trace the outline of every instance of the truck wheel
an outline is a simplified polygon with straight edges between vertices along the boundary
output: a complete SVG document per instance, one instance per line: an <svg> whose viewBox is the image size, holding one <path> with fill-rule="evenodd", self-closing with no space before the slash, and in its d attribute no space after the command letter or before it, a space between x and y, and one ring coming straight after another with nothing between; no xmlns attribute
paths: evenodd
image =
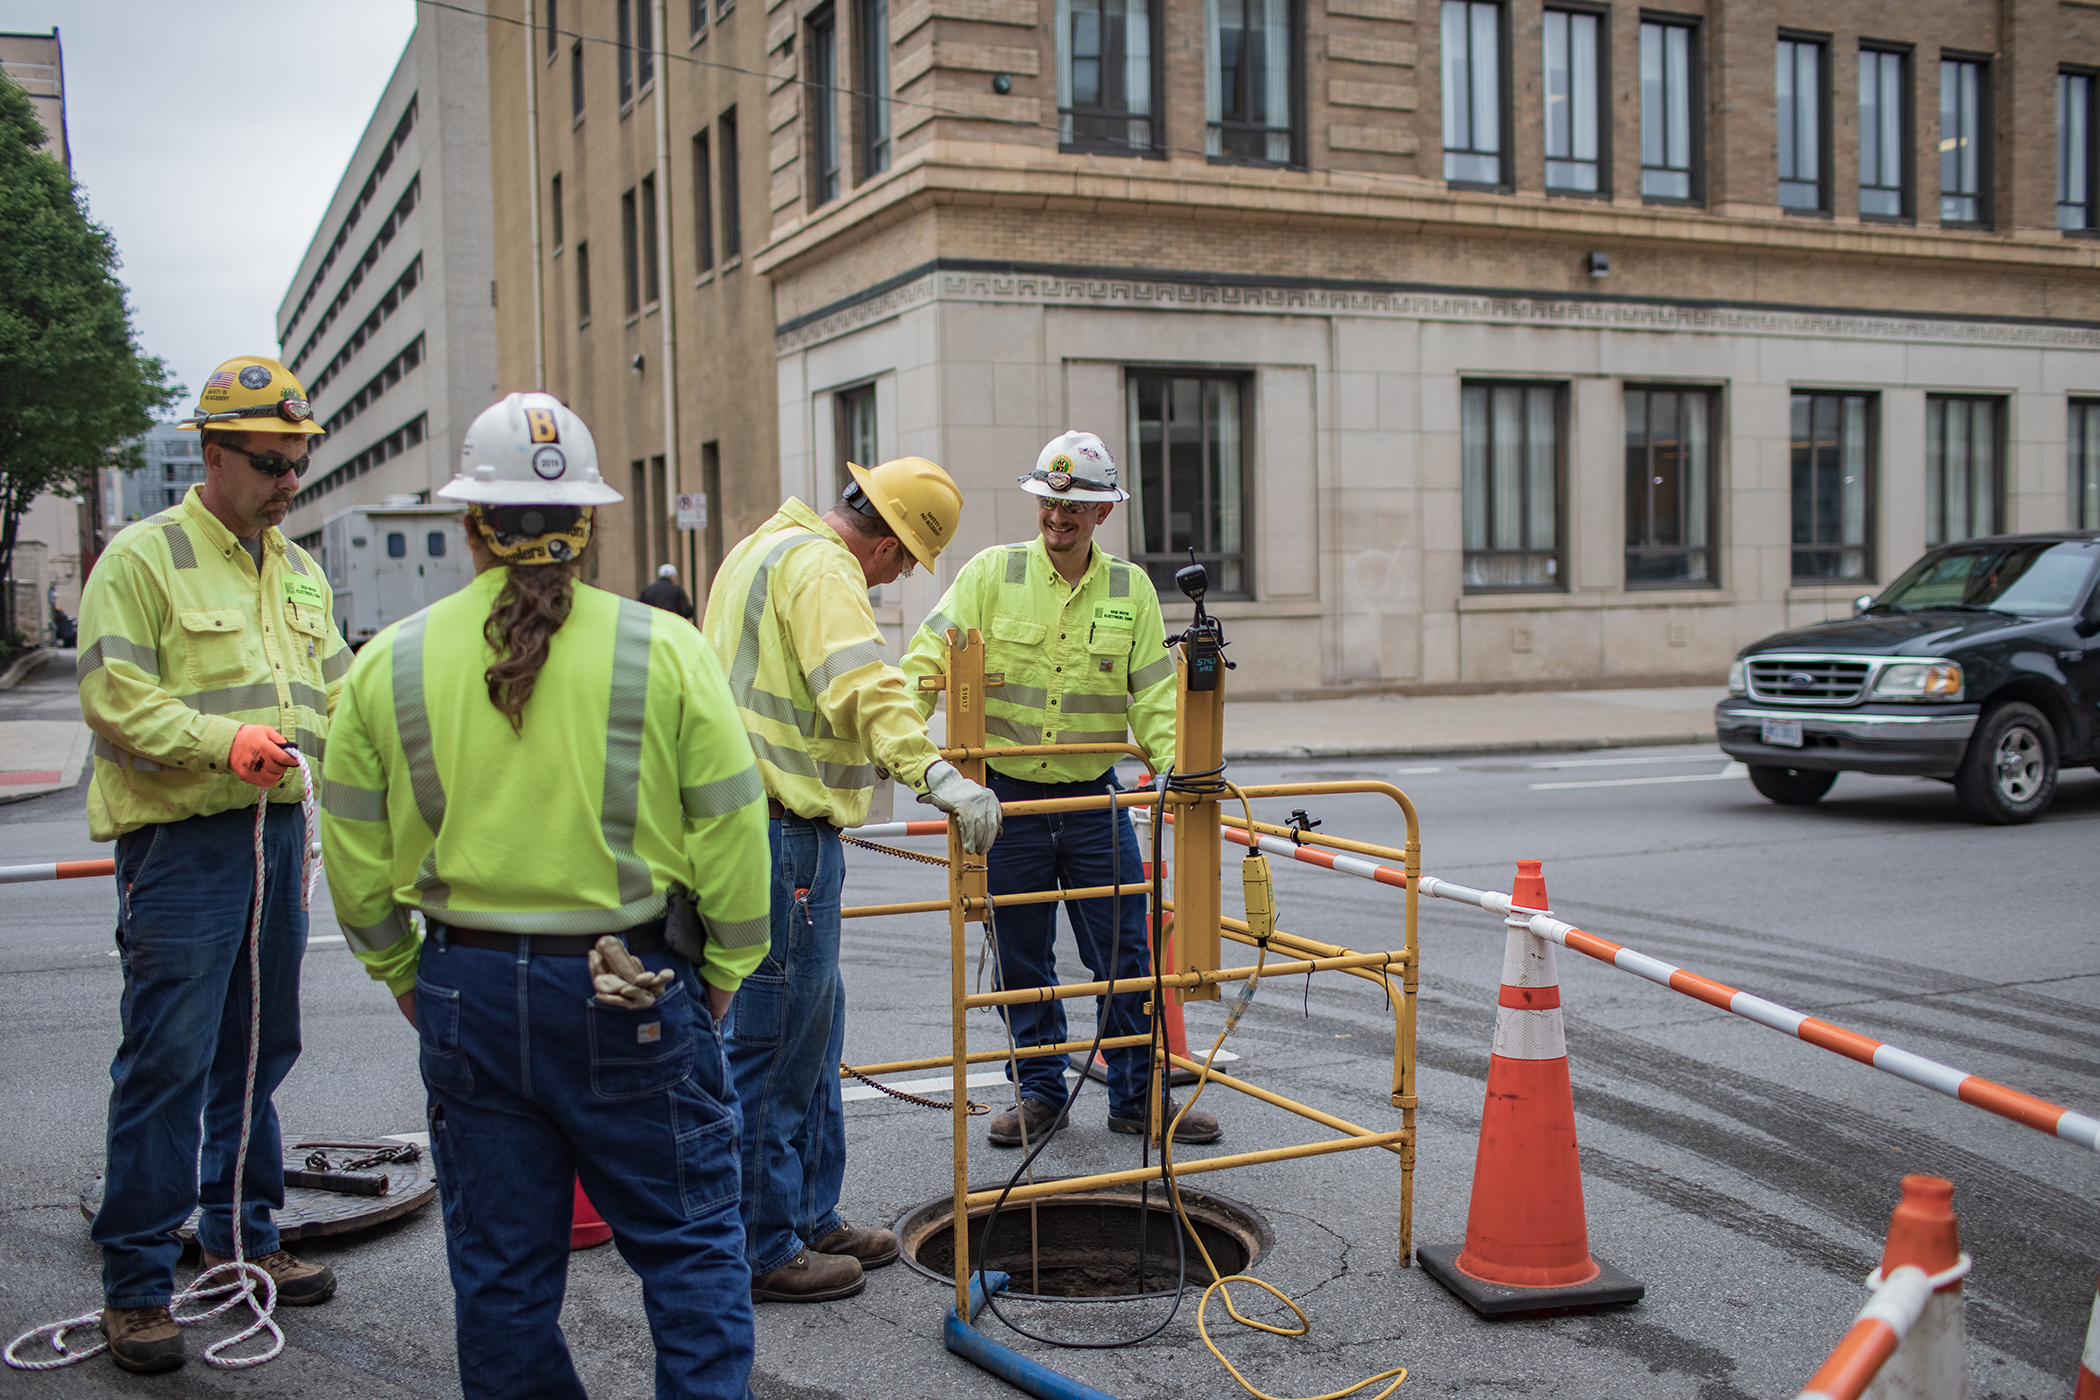
<svg viewBox="0 0 2100 1400"><path fill-rule="evenodd" d="M1799 769L1772 765L1747 765L1750 779L1758 792L1774 802L1787 805L1812 805L1821 799L1832 786L1837 775L1835 771Z"/></svg>
<svg viewBox="0 0 2100 1400"><path fill-rule="evenodd" d="M2040 815L2052 802L2057 783L2058 759L2056 737L2047 718L2035 706L2022 702L2009 702L1987 712L1973 735L1955 780L1957 800L1970 819L1987 824L2025 823Z"/></svg>

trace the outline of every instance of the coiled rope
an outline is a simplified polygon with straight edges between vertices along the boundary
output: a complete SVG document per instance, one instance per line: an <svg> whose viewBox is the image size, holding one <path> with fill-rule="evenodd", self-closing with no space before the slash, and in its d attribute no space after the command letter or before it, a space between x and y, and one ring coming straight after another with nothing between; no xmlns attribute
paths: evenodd
<svg viewBox="0 0 2100 1400"><path fill-rule="evenodd" d="M254 831L255 879L247 939L250 996L249 1039L240 1131L232 1189L233 1258L203 1272L169 1300L171 1318L182 1327L208 1321L245 1301L254 1318L245 1328L206 1347L202 1356L208 1364L231 1370L255 1367L279 1356L286 1340L274 1317L277 1285L267 1271L245 1259L242 1237L242 1189L252 1133L253 1100L258 1068L260 1008L260 933L267 873L264 837L270 789L258 794ZM68 1346L71 1333L101 1326L100 1309L66 1320L37 1327L14 1338L1 1354L9 1368L34 1372L51 1371L92 1358L108 1349L107 1336L81 1351ZM304 837L300 907L309 909L322 872L314 781L304 755L292 751L304 784L301 803ZM43 1336L57 1355L35 1360L17 1356L18 1347ZM239 1356L226 1354L233 1348L266 1331L271 1339L265 1351ZM183 1306L209 1303L220 1300L204 1310L184 1314Z"/></svg>

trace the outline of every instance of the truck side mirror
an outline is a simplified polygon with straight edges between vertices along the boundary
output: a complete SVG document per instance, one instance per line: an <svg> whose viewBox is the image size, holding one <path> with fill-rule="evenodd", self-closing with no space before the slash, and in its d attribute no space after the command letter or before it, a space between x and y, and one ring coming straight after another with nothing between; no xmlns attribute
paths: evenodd
<svg viewBox="0 0 2100 1400"><path fill-rule="evenodd" d="M1852 616L1860 616L1875 603L1875 597L1871 594L1861 594L1852 601Z"/></svg>
<svg viewBox="0 0 2100 1400"><path fill-rule="evenodd" d="M2079 619L2074 624L2074 632L2081 637L2091 637L2100 633L2100 589L2096 589Z"/></svg>

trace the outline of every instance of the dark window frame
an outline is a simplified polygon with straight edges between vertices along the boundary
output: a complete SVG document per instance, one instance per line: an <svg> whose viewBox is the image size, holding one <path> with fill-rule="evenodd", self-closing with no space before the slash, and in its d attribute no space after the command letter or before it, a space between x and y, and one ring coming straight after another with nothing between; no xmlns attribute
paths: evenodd
<svg viewBox="0 0 2100 1400"><path fill-rule="evenodd" d="M1087 153L1149 159L1167 159L1169 154L1164 148L1165 62L1165 0L1147 0L1147 28L1149 48L1149 113L1137 114L1120 109L1058 105L1060 153ZM1082 121L1123 122L1145 122L1148 128L1147 143L1142 149L1105 137L1079 136L1075 127ZM1058 65L1058 78L1071 61L1066 50L1071 36L1066 31L1053 34L1054 60ZM1064 134L1068 124L1075 129L1069 140Z"/></svg>
<svg viewBox="0 0 2100 1400"><path fill-rule="evenodd" d="M618 109L623 115L632 108L636 95L634 76L634 61L632 9L637 0L615 0L617 44L616 49ZM649 0L639 0L646 5Z"/></svg>
<svg viewBox="0 0 2100 1400"><path fill-rule="evenodd" d="M1868 212L1863 206L1868 189L1887 190L1889 185L1867 186L1862 178L1858 183L1858 216L1862 221L1895 224L1915 224L1918 182L1917 165L1917 79L1916 54L1913 46L1878 40L1861 40L1859 54L1895 58L1898 68L1898 213ZM1859 63L1855 72L1855 88L1863 78L1865 64ZM1859 145L1864 159L1866 144L1861 121Z"/></svg>
<svg viewBox="0 0 2100 1400"><path fill-rule="evenodd" d="M584 56L582 40L578 38L571 46L572 124L583 119L585 112Z"/></svg>
<svg viewBox="0 0 2100 1400"><path fill-rule="evenodd" d="M847 467L849 461L868 469L878 465L879 414L875 381L869 380L832 391L834 453L834 494L841 494L853 479ZM864 427L860 442L856 442L856 430ZM866 418L856 421L856 415L864 410Z"/></svg>
<svg viewBox="0 0 2100 1400"><path fill-rule="evenodd" d="M1775 55L1781 45L1812 46L1817 56L1817 90L1814 95L1813 108L1818 126L1814 146L1818 177L1812 182L1800 180L1786 181L1775 175L1776 184L1815 184L1814 207L1789 206L1780 200L1782 210L1792 217L1831 217L1833 212L1833 95L1835 86L1832 67L1833 35L1781 28L1775 42Z"/></svg>
<svg viewBox="0 0 2100 1400"><path fill-rule="evenodd" d="M1636 128L1642 141L1640 177L1643 204L1679 207L1703 207L1706 198L1705 181L1707 165L1705 146L1703 53L1704 25L1702 17L1643 9L1638 16L1639 29L1652 25L1686 30L1686 135L1687 165L1681 173L1676 167L1646 165L1645 114L1642 110L1641 76L1638 69L1635 76ZM1684 196L1649 194L1646 176L1651 169L1661 173L1686 175L1688 193ZM1663 135L1666 149L1669 134Z"/></svg>
<svg viewBox="0 0 2100 1400"><path fill-rule="evenodd" d="M564 246L565 227L562 172L557 171L551 176L549 203L553 250L558 257Z"/></svg>
<svg viewBox="0 0 2100 1400"><path fill-rule="evenodd" d="M1877 579L1876 524L1879 447L1879 394L1872 391L1797 387L1790 392L1789 479L1790 580L1799 585L1871 583ZM1822 499L1814 474L1820 466L1816 459L1821 440L1816 419L1819 404L1835 405L1834 470L1843 472L1844 411L1848 400L1861 401L1863 443L1861 453L1861 537L1859 541L1816 539L1824 522L1818 509ZM1794 435L1791 419L1796 401L1808 400L1809 426L1806 494L1808 539L1803 540L1803 439ZM1860 556L1860 573L1846 574L1840 561L1836 573L1804 567L1804 556L1843 553L1856 550ZM1842 534L1843 499L1837 506Z"/></svg>
<svg viewBox="0 0 2100 1400"><path fill-rule="evenodd" d="M1286 103L1285 126L1259 125L1236 117L1209 121L1206 107L1206 151L1209 164L1274 169L1302 169L1308 166L1305 111L1306 50L1304 0L1279 0L1287 6L1286 39L1289 90ZM1226 132L1258 133L1264 137L1281 131L1286 136L1287 155L1281 160L1224 153L1209 153L1212 137L1218 137L1221 146ZM1204 59L1206 84L1214 79L1216 55L1209 51L1207 32Z"/></svg>
<svg viewBox="0 0 2100 1400"><path fill-rule="evenodd" d="M1622 434L1622 459L1624 463L1626 539L1624 550L1624 587L1628 592L1664 589L1718 589L1721 585L1721 478L1720 445L1725 437L1722 421L1724 407L1722 386L1709 384L1627 381L1621 389L1622 416L1628 431ZM1637 536L1632 461L1630 396L1636 393L1646 396L1675 395L1682 401L1697 395L1706 401L1705 460L1701 468L1705 478L1705 542L1655 542L1655 529L1659 516L1654 497L1656 450L1652 438L1646 445L1639 485L1641 493L1640 529ZM1644 578L1635 576L1636 559L1662 559L1674 554L1688 556L1684 573ZM1695 518L1683 485L1687 479L1680 465L1677 485L1662 483L1678 500L1676 525L1683 531ZM1704 579L1691 572L1689 556L1703 552L1708 558ZM1643 425L1643 437L1652 436L1653 415Z"/></svg>
<svg viewBox="0 0 2100 1400"><path fill-rule="evenodd" d="M1473 378L1461 381L1461 523L1462 591L1469 596L1521 593L1565 593L1569 591L1567 563L1568 434L1571 393L1568 380ZM1463 463L1465 395L1477 392L1489 395L1484 422L1489 435L1483 447L1490 459L1481 484L1487 493L1480 507L1491 523L1495 512L1495 476L1492 460L1495 449L1492 397L1495 390L1546 391L1553 393L1552 545L1546 549L1530 545L1473 547L1465 543L1467 508L1466 473ZM1519 560L1549 555L1548 582L1493 583L1472 581L1473 561ZM1528 535L1532 515L1529 498L1531 483L1519 465L1519 482L1524 498L1519 507L1519 527ZM1529 444L1529 414L1519 424L1526 438L1517 450L1521 454Z"/></svg>
<svg viewBox="0 0 2100 1400"><path fill-rule="evenodd" d="M703 274L712 270L715 264L713 225L713 174L709 131L704 128L692 136L695 248L697 271Z"/></svg>
<svg viewBox="0 0 2100 1400"><path fill-rule="evenodd" d="M2100 70L2090 65L2060 64L2058 70L2059 97L2057 135L2057 225L2059 232L2069 237L2100 237L2100 149L2096 149L2095 134L2096 118L2100 118ZM2064 85L2066 79L2082 79L2086 85L2083 106L2085 148L2081 165L2085 188L2083 202L2064 200L2065 152L2065 100ZM2063 221L2067 207L2082 210L2082 224L2067 227Z"/></svg>
<svg viewBox="0 0 2100 1400"><path fill-rule="evenodd" d="M688 0L689 42L695 44L705 38L709 27L710 0Z"/></svg>
<svg viewBox="0 0 2100 1400"><path fill-rule="evenodd" d="M890 0L854 0L854 40L859 91L857 95L858 121L859 180L866 181L889 170L892 161L893 139L893 95L890 60Z"/></svg>
<svg viewBox="0 0 2100 1400"><path fill-rule="evenodd" d="M641 310L640 292L638 190L632 187L621 196L621 228L623 263L623 308L625 316L632 318L637 317Z"/></svg>
<svg viewBox="0 0 2100 1400"><path fill-rule="evenodd" d="M2071 529L2100 530L2100 398L2071 396L2067 402L2067 526ZM2085 451L2081 454L2080 433L2076 430L2082 427Z"/></svg>
<svg viewBox="0 0 2100 1400"><path fill-rule="evenodd" d="M805 17L803 100L807 131L806 147L811 176L807 197L813 209L837 200L844 189L838 77L838 18L835 4L826 4Z"/></svg>
<svg viewBox="0 0 2100 1400"><path fill-rule="evenodd" d="M724 110L718 119L717 153L721 184L722 251L725 264L740 259L742 242L740 174L740 150L738 144L738 117L736 105Z"/></svg>
<svg viewBox="0 0 2100 1400"><path fill-rule="evenodd" d="M587 240L580 240L574 249L573 258L577 282L578 316L579 329L589 326L591 319L591 296L589 250Z"/></svg>
<svg viewBox="0 0 2100 1400"><path fill-rule="evenodd" d="M544 0L544 22L542 26L546 33L544 62L551 63L558 57L559 51L558 35L559 31L557 0Z"/></svg>
<svg viewBox="0 0 2100 1400"><path fill-rule="evenodd" d="M2006 448L2009 438L2010 396L1999 394L1928 394L1926 400L1926 443L1924 485L1926 512L1926 545L1933 546L2003 533L2006 512L2007 478ZM1984 528L1957 535L1948 534L1946 507L1948 503L1945 422L1947 406L1958 403L1972 407L1967 442L1974 444L1973 407L1982 403L1992 406L1990 519ZM1974 472L1973 445L1964 470ZM1973 483L1963 508L1974 505Z"/></svg>
<svg viewBox="0 0 2100 1400"><path fill-rule="evenodd" d="M1257 562L1255 531L1255 375L1252 370L1181 365L1126 365L1124 369L1127 443L1124 470L1126 486L1132 494L1126 526L1130 562L1146 571L1158 588L1168 588L1176 571L1189 563L1187 550L1141 548L1147 536L1152 492L1146 481L1145 447L1138 414L1141 380L1195 380L1201 385L1230 384L1238 403L1239 439L1239 547L1234 550L1197 547L1195 558L1208 568L1211 600L1252 600L1259 596L1254 582ZM1158 516L1164 524L1165 542L1171 544L1173 500L1170 475L1163 461L1161 468L1162 489ZM1211 427L1207 412L1208 396L1204 394L1202 441L1209 442ZM1225 566L1230 560L1239 562L1240 583L1232 585ZM1206 474L1202 493L1208 498L1211 485ZM1201 512L1207 530L1212 511Z"/></svg>
<svg viewBox="0 0 2100 1400"><path fill-rule="evenodd" d="M641 198L639 215L641 242L642 301L645 309L657 307L661 302L660 249L658 236L657 197L655 174L644 175L638 186Z"/></svg>
<svg viewBox="0 0 2100 1400"><path fill-rule="evenodd" d="M1448 92L1440 91L1440 139L1444 158L1439 173L1449 188L1505 193L1514 191L1515 139L1512 98L1511 5L1503 0L1439 0L1439 66L1440 90L1446 86L1442 82L1443 65L1442 22L1445 4L1458 3L1468 6L1468 69L1472 68L1471 39L1471 10L1477 6L1492 6L1496 12L1496 68L1498 89L1495 102L1498 148L1491 153L1475 146L1451 147L1448 125L1442 121L1442 109L1449 105ZM1448 173L1452 155L1475 158L1492 154L1498 161L1496 181L1453 179Z"/></svg>
<svg viewBox="0 0 2100 1400"><path fill-rule="evenodd" d="M1994 226L1993 194L1995 145L1993 125L1995 118L1993 67L1990 56L1943 49L1940 54L1941 74L1941 91L1936 114L1943 118L1945 111L1946 64L1972 65L1978 72L1975 119L1976 141L1976 188L1974 192L1960 190L1949 196L1944 179L1940 181L1940 226L1961 229L1988 229ZM1972 219L1946 218L1946 199L1951 198L1973 198L1976 202L1976 217ZM1943 121L1940 128L1942 144L1946 139ZM1941 168L1944 172L1947 155L1943 150Z"/></svg>
<svg viewBox="0 0 2100 1400"><path fill-rule="evenodd" d="M1544 7L1543 14L1557 13L1590 17L1598 22L1595 87L1597 152L1594 162L1583 162L1574 157L1560 158L1546 154L1546 123L1543 104L1541 110L1542 167L1560 161L1571 164L1593 163L1596 167L1598 190L1589 191L1546 183L1543 190L1550 197L1609 201L1612 191L1612 115L1611 12L1608 6L1577 3L1555 3ZM1541 35L1541 101L1544 102L1544 55L1545 33L1542 20Z"/></svg>

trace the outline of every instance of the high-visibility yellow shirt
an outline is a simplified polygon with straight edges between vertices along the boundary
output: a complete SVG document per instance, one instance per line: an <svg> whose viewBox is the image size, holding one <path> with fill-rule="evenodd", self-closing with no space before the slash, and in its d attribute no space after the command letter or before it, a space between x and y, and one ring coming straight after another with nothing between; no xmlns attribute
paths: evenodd
<svg viewBox="0 0 2100 1400"><path fill-rule="evenodd" d="M332 592L318 562L272 527L265 527L260 569L239 539L203 505L197 485L177 505L121 531L97 562L83 590L76 671L83 718L93 731L94 771L87 803L91 838L105 842L139 827L255 805L256 789L233 774L228 763L234 736L245 723L269 724L298 745L317 774L325 757L330 721L351 657L332 620ZM298 802L305 792L296 766L270 791L273 802Z"/></svg>
<svg viewBox="0 0 2100 1400"><path fill-rule="evenodd" d="M724 668L768 794L790 812L845 828L865 822L878 769L923 793L926 768L939 758L903 675L874 621L864 574L838 534L798 499L789 498L773 517L731 551L715 578L702 629Z"/></svg>
<svg viewBox="0 0 2100 1400"><path fill-rule="evenodd" d="M322 827L329 888L350 949L397 995L413 988L420 945L410 911L465 928L525 934L592 934L623 930L662 914L673 882L691 891L709 932L702 973L711 985L733 991L763 958L769 944L769 855L763 792L717 662L690 625L671 614L579 584L516 729L490 699L483 673L497 659L482 630L509 573L497 565L458 592L382 631L362 649L349 672L328 757Z"/></svg>
<svg viewBox="0 0 2100 1400"><path fill-rule="evenodd" d="M1093 546L1088 567L1076 588L1063 580L1039 537L1026 543L988 548L969 561L913 638L902 667L913 678L943 671L946 630L978 628L985 644L987 672L1003 672L1004 684L985 690L987 746L1124 742L1127 727L1159 773L1171 767L1175 743L1175 664L1164 644L1164 623L1155 589L1144 570ZM1118 760L1113 753L986 761L996 771L1013 778L1051 784L1097 779ZM914 691L920 709L930 715L936 692Z"/></svg>

